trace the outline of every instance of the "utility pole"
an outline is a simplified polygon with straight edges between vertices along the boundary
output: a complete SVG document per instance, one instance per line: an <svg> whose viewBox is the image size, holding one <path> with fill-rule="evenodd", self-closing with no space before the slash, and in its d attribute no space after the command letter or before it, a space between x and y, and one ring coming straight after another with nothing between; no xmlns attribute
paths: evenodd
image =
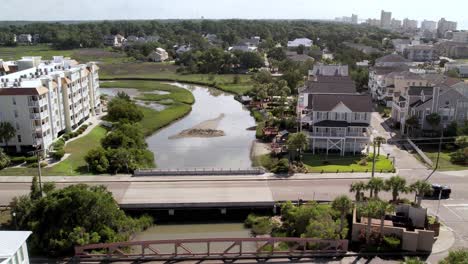
<svg viewBox="0 0 468 264"><path fill-rule="evenodd" d="M41 170L41 166L40 162L41 158L41 148L40 150L39 148L33 151L32 150L33 155L35 154L37 158L37 162L38 174L39 186L41 198L43 195L42 176Z"/></svg>
<svg viewBox="0 0 468 264"><path fill-rule="evenodd" d="M372 171L371 177L374 178L375 170L376 154L376 142L374 139L373 144L373 156Z"/></svg>

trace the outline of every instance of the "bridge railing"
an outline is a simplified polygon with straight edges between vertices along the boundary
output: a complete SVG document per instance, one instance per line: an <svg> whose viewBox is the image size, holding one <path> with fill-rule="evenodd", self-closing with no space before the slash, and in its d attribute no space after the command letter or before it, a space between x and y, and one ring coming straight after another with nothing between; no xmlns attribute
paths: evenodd
<svg viewBox="0 0 468 264"><path fill-rule="evenodd" d="M257 259L280 258L298 258L320 256L340 256L346 254L348 247L348 240L335 240L304 238L274 237L276 238L224 238L202 239L161 240L147 241L138 241L115 243L94 244L75 247L75 259L88 261L119 260L132 260L136 259L141 260L174 260L187 259L198 260L215 259L219 260L228 259Z"/></svg>
<svg viewBox="0 0 468 264"><path fill-rule="evenodd" d="M139 169L135 170L133 176L198 176L203 175L201 176L220 175L260 175L265 173L265 170L261 168L236 169L227 169L205 168L195 168L193 169Z"/></svg>

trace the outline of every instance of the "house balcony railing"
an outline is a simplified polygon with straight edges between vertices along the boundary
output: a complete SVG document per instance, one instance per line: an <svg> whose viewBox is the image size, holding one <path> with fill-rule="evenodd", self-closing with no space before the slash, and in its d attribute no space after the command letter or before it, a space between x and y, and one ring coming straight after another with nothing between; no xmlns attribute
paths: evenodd
<svg viewBox="0 0 468 264"><path fill-rule="evenodd" d="M326 132L310 132L311 136L316 137L344 137L346 136L346 132L341 132L330 131Z"/></svg>

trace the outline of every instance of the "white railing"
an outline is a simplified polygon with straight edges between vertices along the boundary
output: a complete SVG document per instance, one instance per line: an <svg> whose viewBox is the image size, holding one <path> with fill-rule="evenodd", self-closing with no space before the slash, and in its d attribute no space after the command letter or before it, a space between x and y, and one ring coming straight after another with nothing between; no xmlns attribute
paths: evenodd
<svg viewBox="0 0 468 264"><path fill-rule="evenodd" d="M346 136L346 132L330 131L328 132L311 132L311 135L315 137L344 137Z"/></svg>

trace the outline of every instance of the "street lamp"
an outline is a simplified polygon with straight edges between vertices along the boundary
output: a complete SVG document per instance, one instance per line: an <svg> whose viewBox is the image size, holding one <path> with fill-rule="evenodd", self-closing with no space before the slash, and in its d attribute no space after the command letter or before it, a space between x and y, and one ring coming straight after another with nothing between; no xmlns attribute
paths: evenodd
<svg viewBox="0 0 468 264"><path fill-rule="evenodd" d="M13 211L12 214L13 219L15 228L16 231L17 229L17 223L16 216L16 212Z"/></svg>

